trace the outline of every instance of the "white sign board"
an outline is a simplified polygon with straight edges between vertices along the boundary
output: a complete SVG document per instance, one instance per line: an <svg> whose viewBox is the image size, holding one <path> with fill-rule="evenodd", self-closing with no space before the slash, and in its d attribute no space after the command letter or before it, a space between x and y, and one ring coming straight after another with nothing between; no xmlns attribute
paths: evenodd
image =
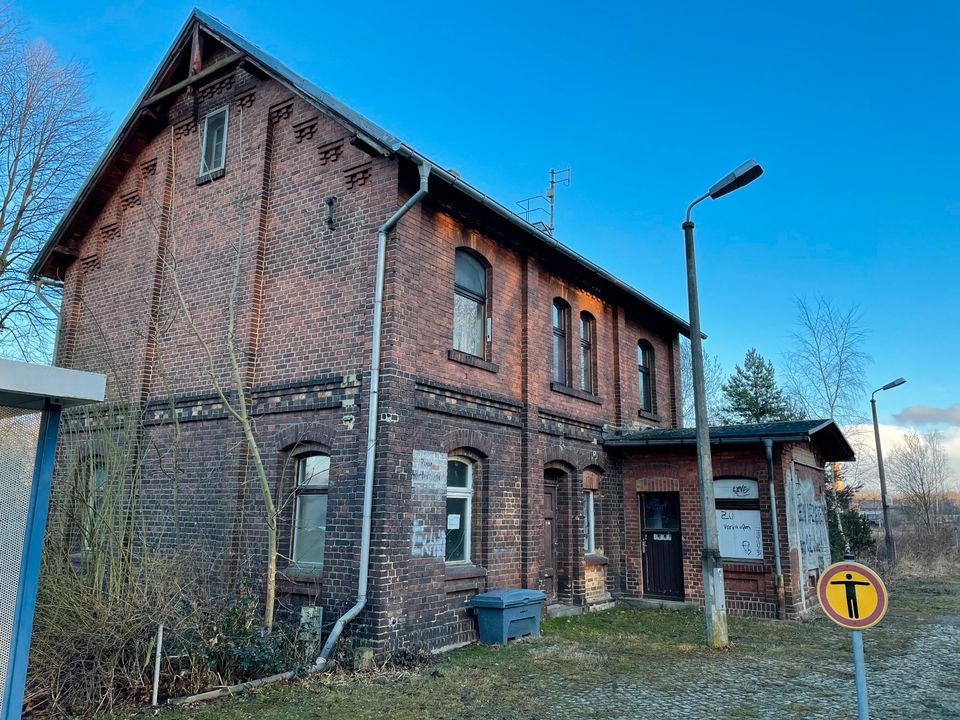
<svg viewBox="0 0 960 720"><path fill-rule="evenodd" d="M748 559L753 560L762 559L763 555L760 514L760 510L724 509L717 509L716 514L720 553L723 558Z"/></svg>

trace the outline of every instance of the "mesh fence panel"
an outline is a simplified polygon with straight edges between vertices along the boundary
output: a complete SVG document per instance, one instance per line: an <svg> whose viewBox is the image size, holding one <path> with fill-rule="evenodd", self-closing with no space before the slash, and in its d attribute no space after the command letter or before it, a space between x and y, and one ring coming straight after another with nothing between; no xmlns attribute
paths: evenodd
<svg viewBox="0 0 960 720"><path fill-rule="evenodd" d="M14 614L20 577L22 550L33 477L41 413L0 406L0 689L6 686L10 655Z"/></svg>

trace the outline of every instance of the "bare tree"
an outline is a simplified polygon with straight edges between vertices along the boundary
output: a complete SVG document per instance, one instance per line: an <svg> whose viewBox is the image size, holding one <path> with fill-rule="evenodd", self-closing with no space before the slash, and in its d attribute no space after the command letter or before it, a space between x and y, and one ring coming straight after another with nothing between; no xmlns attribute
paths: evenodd
<svg viewBox="0 0 960 720"><path fill-rule="evenodd" d="M705 352L704 357L704 374L708 420L709 424L717 424L720 420L719 416L723 401L722 386L725 378L722 364L717 356ZM681 408L682 412L683 425L687 427L694 427L695 419L691 347L688 340L681 338L680 349Z"/></svg>
<svg viewBox="0 0 960 720"><path fill-rule="evenodd" d="M239 425L251 460L257 485L261 495L267 535L267 563L264 579L265 590L264 625L268 631L272 630L276 595L279 509L274 497L257 439L249 383L245 376L247 352L238 325L238 316L246 236L245 229L258 195L241 180L238 192L233 201L223 206L230 211L220 218L221 238L230 252L231 268L225 300L226 312L219 324L203 324L197 317L204 312L204 300L196 297L198 289L195 284L189 287L182 281L181 274L185 257L179 253L175 234L171 232L169 252L163 259L166 275L172 282L172 289L180 312L202 353L206 375L227 412ZM243 138L243 109L238 110L239 133L238 164L242 171L246 168ZM205 286L199 289L205 293L209 288Z"/></svg>
<svg viewBox="0 0 960 720"><path fill-rule="evenodd" d="M904 503L910 511L919 530L928 531L935 529L939 522L940 506L944 499L950 472L946 450L939 432L935 431L922 436L911 430L894 449L889 458L890 474L893 487L902 495Z"/></svg>
<svg viewBox="0 0 960 720"><path fill-rule="evenodd" d="M854 306L843 310L821 296L813 302L801 298L797 300L797 329L793 336L793 348L787 355L787 367L788 387L805 416L811 418L828 418L843 424L853 423L864 415L862 408L866 390L865 371L872 358L862 348L868 334L858 308Z"/></svg>
<svg viewBox="0 0 960 720"><path fill-rule="evenodd" d="M27 269L81 183L100 150L105 118L90 108L85 71L77 62L59 62L54 52L41 42L24 42L8 7L0 7L0 354L26 358L50 355L56 315L39 299L27 277Z"/></svg>
<svg viewBox="0 0 960 720"><path fill-rule="evenodd" d="M856 305L845 310L839 308L823 297L818 297L814 303L799 297L796 302L797 316L793 348L786 356L787 385L795 404L806 418L828 418L844 425L850 425L865 414L860 410L866 395L865 369L871 358L862 348L867 335L860 312ZM841 483L843 474L839 463L834 463L825 476L829 503L833 508L838 528L848 553L850 549L849 540L844 530L836 487Z"/></svg>

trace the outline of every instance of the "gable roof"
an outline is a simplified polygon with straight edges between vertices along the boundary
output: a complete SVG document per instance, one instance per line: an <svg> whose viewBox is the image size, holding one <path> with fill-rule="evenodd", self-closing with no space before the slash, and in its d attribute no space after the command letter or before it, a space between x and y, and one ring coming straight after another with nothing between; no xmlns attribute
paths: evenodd
<svg viewBox="0 0 960 720"><path fill-rule="evenodd" d="M689 336L689 325L681 318L531 224L493 199L431 161L397 138L341 102L241 36L217 19L198 9L194 9L131 110L127 115L30 268L29 275L34 279L44 275L55 277L57 264L53 259L58 250L64 255L62 262L71 262L63 242L85 231L75 229L97 207L96 191L113 169L113 176L118 174L114 166L135 131L137 122L147 110L145 103L162 92L164 80L169 78L171 67L183 53L196 27L200 28L263 73L286 87L322 112L331 116L353 129L359 140L385 155L397 155L419 164L426 162L432 167L431 176L437 178L525 233L539 249L573 262L599 288L613 290L643 311L649 312L671 330Z"/></svg>
<svg viewBox="0 0 960 720"><path fill-rule="evenodd" d="M810 420L788 421L736 425L711 426L709 430L711 445L760 443L767 438L776 442L814 442L820 447L824 460L830 462L855 461L855 454L842 432L833 420L825 419ZM605 437L603 443L605 448L618 448L652 446L696 445L696 432L694 428L668 428L619 432Z"/></svg>

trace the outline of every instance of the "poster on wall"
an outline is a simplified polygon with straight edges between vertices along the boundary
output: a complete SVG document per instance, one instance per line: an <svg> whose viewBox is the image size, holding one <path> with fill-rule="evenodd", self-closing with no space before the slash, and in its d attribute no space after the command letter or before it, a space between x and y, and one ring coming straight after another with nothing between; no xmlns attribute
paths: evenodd
<svg viewBox="0 0 960 720"><path fill-rule="evenodd" d="M723 558L754 560L763 558L760 515L760 510L728 509L716 509L716 516L720 553Z"/></svg>

